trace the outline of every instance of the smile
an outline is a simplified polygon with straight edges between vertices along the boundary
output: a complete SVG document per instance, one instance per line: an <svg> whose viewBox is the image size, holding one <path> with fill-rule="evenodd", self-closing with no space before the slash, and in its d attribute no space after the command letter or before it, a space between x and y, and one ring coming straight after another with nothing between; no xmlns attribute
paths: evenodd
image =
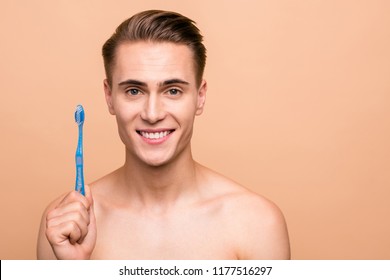
<svg viewBox="0 0 390 280"><path fill-rule="evenodd" d="M161 139L165 137L174 131L175 130L169 130L154 132L150 132L137 130L137 133L141 135L143 137L147 139L156 140Z"/></svg>

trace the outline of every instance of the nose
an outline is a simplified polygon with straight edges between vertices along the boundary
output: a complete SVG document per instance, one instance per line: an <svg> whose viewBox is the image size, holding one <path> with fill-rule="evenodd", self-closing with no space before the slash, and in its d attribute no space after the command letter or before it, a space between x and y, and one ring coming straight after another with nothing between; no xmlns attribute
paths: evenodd
<svg viewBox="0 0 390 280"><path fill-rule="evenodd" d="M149 94L145 101L144 107L141 113L141 117L143 120L148 122L152 124L156 123L165 118L165 114L163 105L158 95L156 94Z"/></svg>

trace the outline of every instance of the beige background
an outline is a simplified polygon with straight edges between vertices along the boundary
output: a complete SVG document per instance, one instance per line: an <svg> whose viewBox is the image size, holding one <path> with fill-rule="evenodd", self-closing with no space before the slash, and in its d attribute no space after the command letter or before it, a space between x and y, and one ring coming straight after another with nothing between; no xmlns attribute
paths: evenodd
<svg viewBox="0 0 390 280"><path fill-rule="evenodd" d="M152 8L174 10L193 18L203 32L208 50L206 77L210 85L205 113L197 119L193 147L195 159L275 201L283 211L288 222L293 259L390 259L390 4L387 0L345 1L212 1L208 0L186 1L85 1L24 1L0 0L0 89L1 99L0 120L1 136L0 217L0 259L35 259L35 244L41 213L49 202L60 194L73 188L75 177L74 159L77 131L73 116L75 106L81 102L86 110L85 139L85 165L86 181L90 182L122 165L124 152L116 130L115 119L107 113L102 87L104 76L100 48L121 21L139 11Z"/></svg>

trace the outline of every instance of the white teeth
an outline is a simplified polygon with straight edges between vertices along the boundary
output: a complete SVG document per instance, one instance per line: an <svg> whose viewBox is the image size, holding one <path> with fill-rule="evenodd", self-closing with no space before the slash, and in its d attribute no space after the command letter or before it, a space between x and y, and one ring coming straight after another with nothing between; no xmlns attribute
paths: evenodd
<svg viewBox="0 0 390 280"><path fill-rule="evenodd" d="M168 135L171 132L167 131L162 132L150 133L141 131L140 134L144 137L148 139L159 139L164 137Z"/></svg>

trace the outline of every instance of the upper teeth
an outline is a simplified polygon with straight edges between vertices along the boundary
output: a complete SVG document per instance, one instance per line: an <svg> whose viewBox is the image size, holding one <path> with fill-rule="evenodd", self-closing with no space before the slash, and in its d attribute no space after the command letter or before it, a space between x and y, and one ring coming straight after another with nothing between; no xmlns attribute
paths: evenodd
<svg viewBox="0 0 390 280"><path fill-rule="evenodd" d="M142 136L148 139L158 139L166 136L170 133L169 131L159 132L151 133L140 131L142 132L140 132Z"/></svg>

